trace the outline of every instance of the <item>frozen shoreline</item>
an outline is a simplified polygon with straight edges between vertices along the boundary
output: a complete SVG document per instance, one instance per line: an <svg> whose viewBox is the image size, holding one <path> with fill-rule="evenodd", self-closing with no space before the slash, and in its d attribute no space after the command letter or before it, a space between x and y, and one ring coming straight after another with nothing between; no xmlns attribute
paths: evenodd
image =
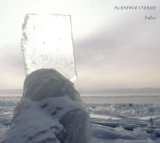
<svg viewBox="0 0 160 143"><path fill-rule="evenodd" d="M87 94L81 94L81 96L82 100L86 103L93 103L102 104L109 103L114 104L118 103L125 104L129 103L138 104L153 104L160 105L160 95L122 95L124 94L120 95L113 95L109 94L101 95L97 96L99 95ZM23 94L10 94L4 95L6 94L0 94L0 101L2 100L6 100L10 98L10 99L13 98L16 100L20 100L20 99L22 95Z"/></svg>
<svg viewBox="0 0 160 143"><path fill-rule="evenodd" d="M124 103L126 104L120 103L116 104L110 103L100 104L91 102L89 103L85 103L87 108L90 113L91 119L93 126L93 130L94 140L99 143L133 143L156 143L160 142L160 105L152 104L136 104ZM9 127L10 121L12 117L13 110L20 98L18 97L8 98L0 97L0 104L1 102L0 112L1 116L0 117L0 135L4 134L8 127ZM153 120L153 128L151 128L151 124L150 121L151 117ZM107 99L110 97L106 97Z"/></svg>
<svg viewBox="0 0 160 143"><path fill-rule="evenodd" d="M130 103L135 104L156 104L160 105L160 96L157 95L153 96L154 95L150 96L141 96L135 95L133 96L82 96L82 100L86 103L91 103L104 104L109 103L114 104L118 103L122 104L126 104Z"/></svg>

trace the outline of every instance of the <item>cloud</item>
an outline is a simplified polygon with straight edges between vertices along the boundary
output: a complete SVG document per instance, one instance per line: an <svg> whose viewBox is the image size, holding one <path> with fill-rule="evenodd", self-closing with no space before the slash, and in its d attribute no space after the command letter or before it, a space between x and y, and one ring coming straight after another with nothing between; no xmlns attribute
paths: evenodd
<svg viewBox="0 0 160 143"><path fill-rule="evenodd" d="M78 80L76 83L76 87L84 89L102 88L119 87L155 87L159 87L160 83L159 75L160 69L160 63L159 65L160 57L159 55L160 51L160 44L159 39L160 35L159 20L151 21L144 20L144 16L149 14L157 15L157 18L160 17L159 11L149 12L144 11L138 12L118 12L113 10L114 4L131 4L131 1L115 1L111 2L107 1L100 2L96 0L92 3L92 8L90 1L85 2L79 1L79 3L70 1L64 2L63 0L59 2L47 1L48 2L28 1L24 2L17 0L15 7L4 2L3 7L1 7L1 12L0 16L2 21L1 24L1 37L4 37L0 43L0 63L1 71L0 78L4 80L0 80L0 88L5 87L9 88L16 87L23 85L24 73L24 67L22 54L20 50L20 44L18 43L21 37L21 23L26 12L47 11L53 13L64 13L71 14L72 16L73 35L75 50L75 57L78 76ZM142 4L146 1L142 0L139 4ZM4 3L9 9L4 8ZM158 0L154 2L158 4ZM134 5L136 2L132 2Z"/></svg>
<svg viewBox="0 0 160 143"><path fill-rule="evenodd" d="M75 46L75 54L77 66L77 70L79 77L77 83L77 87L81 88L90 89L108 88L129 87L139 87L137 88L146 87L159 87L160 83L160 79L159 75L160 69L160 63L159 65L160 57L159 55L160 51L160 45L158 37L160 37L160 30L158 25L158 21L153 22L153 21L148 22L144 20L142 20L137 16L130 18L126 16L121 23L113 23L109 30L107 27L102 27L97 33L93 33L93 35L87 39L80 41L76 41Z"/></svg>
<svg viewBox="0 0 160 143"><path fill-rule="evenodd" d="M8 44L4 45L3 52L0 53L0 65L1 69L0 74L0 87L1 89L6 88L22 88L23 84L24 76L25 78L24 71L24 65L22 55L19 44L11 43L12 44Z"/></svg>
<svg viewBox="0 0 160 143"><path fill-rule="evenodd" d="M0 60L4 62L1 62L0 64L1 68L3 65L4 67L9 66L17 68L22 68L24 63L23 62L23 56L20 48L20 44L19 43L15 44L17 43L12 43L4 45L3 46L3 52L0 53Z"/></svg>

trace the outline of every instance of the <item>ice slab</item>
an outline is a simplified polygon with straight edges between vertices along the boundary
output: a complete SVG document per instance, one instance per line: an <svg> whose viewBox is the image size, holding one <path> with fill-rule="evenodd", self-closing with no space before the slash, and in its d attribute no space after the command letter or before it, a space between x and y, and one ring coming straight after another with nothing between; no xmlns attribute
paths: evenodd
<svg viewBox="0 0 160 143"><path fill-rule="evenodd" d="M48 69L52 68L56 70L62 74L68 79L73 82L76 80L76 74L74 62L73 47L72 35L71 22L71 17L68 15L64 15L44 14L27 14L24 21L23 28L21 47L24 57L25 65L25 69L26 75L27 75L34 71L38 69L42 69L43 68Z"/></svg>

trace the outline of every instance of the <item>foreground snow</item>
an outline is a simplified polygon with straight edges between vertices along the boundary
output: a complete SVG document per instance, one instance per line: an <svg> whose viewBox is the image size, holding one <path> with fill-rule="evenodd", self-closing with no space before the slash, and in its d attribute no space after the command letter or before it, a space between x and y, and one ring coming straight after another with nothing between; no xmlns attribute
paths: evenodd
<svg viewBox="0 0 160 143"><path fill-rule="evenodd" d="M94 142L97 143L159 143L160 141L160 105L148 104L142 104L144 105L136 104L86 104L86 106L90 114L92 122L92 130L94 137ZM9 126L8 126L12 117L13 109L19 100L19 98L0 98L0 112L0 130L1 136L5 133ZM151 116L153 119L153 125L151 128L151 121L150 123Z"/></svg>
<svg viewBox="0 0 160 143"><path fill-rule="evenodd" d="M23 96L19 103L14 111L14 114L11 122L10 127L6 134L4 134L1 140L1 143L91 143L91 126L90 122L89 115L83 103L80 98L79 93L75 89L72 83L59 73L52 69L42 69L33 72L27 76L24 83Z"/></svg>
<svg viewBox="0 0 160 143"><path fill-rule="evenodd" d="M88 109L90 113L92 124L92 130L94 137L95 142L102 143L159 143L160 141L160 107L159 105L147 104L140 105L132 104L87 104Z"/></svg>

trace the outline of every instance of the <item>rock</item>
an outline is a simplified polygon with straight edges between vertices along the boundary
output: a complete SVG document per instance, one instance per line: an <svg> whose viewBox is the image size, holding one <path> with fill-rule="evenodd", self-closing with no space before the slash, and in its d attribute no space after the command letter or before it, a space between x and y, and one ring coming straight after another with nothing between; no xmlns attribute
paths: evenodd
<svg viewBox="0 0 160 143"><path fill-rule="evenodd" d="M1 143L90 143L91 135L90 127L89 116L81 100L78 92L74 88L73 84L56 71L52 69L42 69L34 72L27 76L24 85L24 91L23 96L20 102L17 106L14 112L14 116L12 120L11 127L3 138Z"/></svg>

